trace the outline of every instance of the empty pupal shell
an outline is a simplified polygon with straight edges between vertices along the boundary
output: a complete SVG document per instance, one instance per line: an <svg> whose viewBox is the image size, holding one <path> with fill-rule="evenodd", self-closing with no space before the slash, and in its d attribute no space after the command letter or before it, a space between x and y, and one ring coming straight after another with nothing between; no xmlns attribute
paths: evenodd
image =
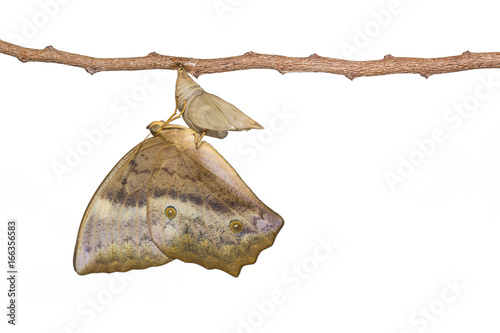
<svg viewBox="0 0 500 333"><path fill-rule="evenodd" d="M182 116L188 126L200 135L206 131L205 135L222 139L226 137L229 131L239 131L253 129L262 129L264 128L233 105L214 95L206 92L190 77L184 69L178 69L178 75L175 94L177 102L177 107L180 112L184 109Z"/></svg>

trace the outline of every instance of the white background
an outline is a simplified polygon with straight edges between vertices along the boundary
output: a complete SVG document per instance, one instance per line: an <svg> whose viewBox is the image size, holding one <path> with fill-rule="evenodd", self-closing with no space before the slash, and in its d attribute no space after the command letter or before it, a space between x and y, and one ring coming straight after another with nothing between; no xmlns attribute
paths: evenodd
<svg viewBox="0 0 500 333"><path fill-rule="evenodd" d="M73 247L81 217L96 188L115 163L147 134L146 124L170 116L174 107L175 71L104 72L91 76L82 69L55 64L25 63L0 54L1 160L0 220L4 226L10 217L19 220L18 327L6 325L7 281L1 282L2 326L13 332L108 332L112 331L261 332L313 331L328 332L499 332L500 288L500 73L496 70L479 70L433 76L426 80L418 75L396 75L349 80L340 75L300 73L282 75L272 70L253 70L201 76L198 82L208 91L228 100L267 128L263 131L231 133L225 140L208 139L230 163L236 166L242 178L262 200L285 219L285 225L272 248L263 251L256 264L244 267L238 279L220 271L175 261L164 266L126 273L77 275L72 268ZM433 57L457 55L467 50L475 52L500 51L498 8L492 1L322 1L159 1L35 0L12 2L0 2L0 39L39 49L51 45L62 50L98 57L143 56L153 51L169 55L209 58L238 55L248 51L295 56L319 55L356 60L381 59L387 52L396 56ZM69 151L84 147L88 151L59 177L53 165L66 164ZM2 231L2 267L6 267L5 225ZM96 133L104 119L112 124L100 138ZM85 132L95 134L90 148ZM387 180L389 174L396 180L391 186ZM339 245L325 250L322 244Z"/></svg>

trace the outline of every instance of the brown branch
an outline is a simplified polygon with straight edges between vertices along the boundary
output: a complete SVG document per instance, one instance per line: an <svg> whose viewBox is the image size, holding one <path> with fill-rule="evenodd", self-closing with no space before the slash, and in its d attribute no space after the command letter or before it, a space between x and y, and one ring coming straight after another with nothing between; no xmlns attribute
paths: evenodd
<svg viewBox="0 0 500 333"><path fill-rule="evenodd" d="M289 57L277 55L260 54L252 52L248 52L243 55L223 58L201 59L161 55L153 52L144 57L124 58L97 58L60 51L51 46L41 49L26 48L0 40L0 53L15 57L24 62L45 62L62 64L84 68L88 73L93 74L103 71L140 70L155 69L175 69L179 66L185 67L187 71L197 77L204 74L251 69L273 69L283 74L290 72L322 72L343 75L352 80L362 76L375 76L402 73L410 73L419 74L428 79L430 75L486 68L500 68L500 52L478 53L465 52L461 55L437 58L421 58L395 57L387 54L383 59L367 61L354 61L324 57L314 54L307 57Z"/></svg>

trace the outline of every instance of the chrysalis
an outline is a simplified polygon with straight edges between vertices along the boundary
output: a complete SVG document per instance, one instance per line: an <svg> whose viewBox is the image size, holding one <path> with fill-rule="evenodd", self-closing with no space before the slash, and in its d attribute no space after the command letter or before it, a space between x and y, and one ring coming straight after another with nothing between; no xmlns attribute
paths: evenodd
<svg viewBox="0 0 500 333"><path fill-rule="evenodd" d="M264 128L233 105L214 95L206 92L189 76L185 70L179 68L175 94L176 98L177 107L188 126L201 136L206 135L222 139L226 137L229 131L237 131L253 129L262 129Z"/></svg>

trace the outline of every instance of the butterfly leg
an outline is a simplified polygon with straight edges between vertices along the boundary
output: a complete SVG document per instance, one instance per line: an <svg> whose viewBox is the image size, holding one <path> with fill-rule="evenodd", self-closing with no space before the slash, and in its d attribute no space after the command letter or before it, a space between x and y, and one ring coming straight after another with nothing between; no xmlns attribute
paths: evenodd
<svg viewBox="0 0 500 333"><path fill-rule="evenodd" d="M200 143L202 139L205 135L208 130L203 131L201 134L195 134L195 143L197 148L198 148L198 144Z"/></svg>
<svg viewBox="0 0 500 333"><path fill-rule="evenodd" d="M165 123L167 124L171 122L175 116L177 112L177 103L178 99L179 98L175 97L175 104L174 113L167 119Z"/></svg>
<svg viewBox="0 0 500 333"><path fill-rule="evenodd" d="M186 100L184 100L183 107L179 115L176 115L177 111L177 107L173 114L169 117L163 126L164 127L171 122L181 117L184 112L185 112L186 106ZM176 106L177 104L177 97L176 99Z"/></svg>

